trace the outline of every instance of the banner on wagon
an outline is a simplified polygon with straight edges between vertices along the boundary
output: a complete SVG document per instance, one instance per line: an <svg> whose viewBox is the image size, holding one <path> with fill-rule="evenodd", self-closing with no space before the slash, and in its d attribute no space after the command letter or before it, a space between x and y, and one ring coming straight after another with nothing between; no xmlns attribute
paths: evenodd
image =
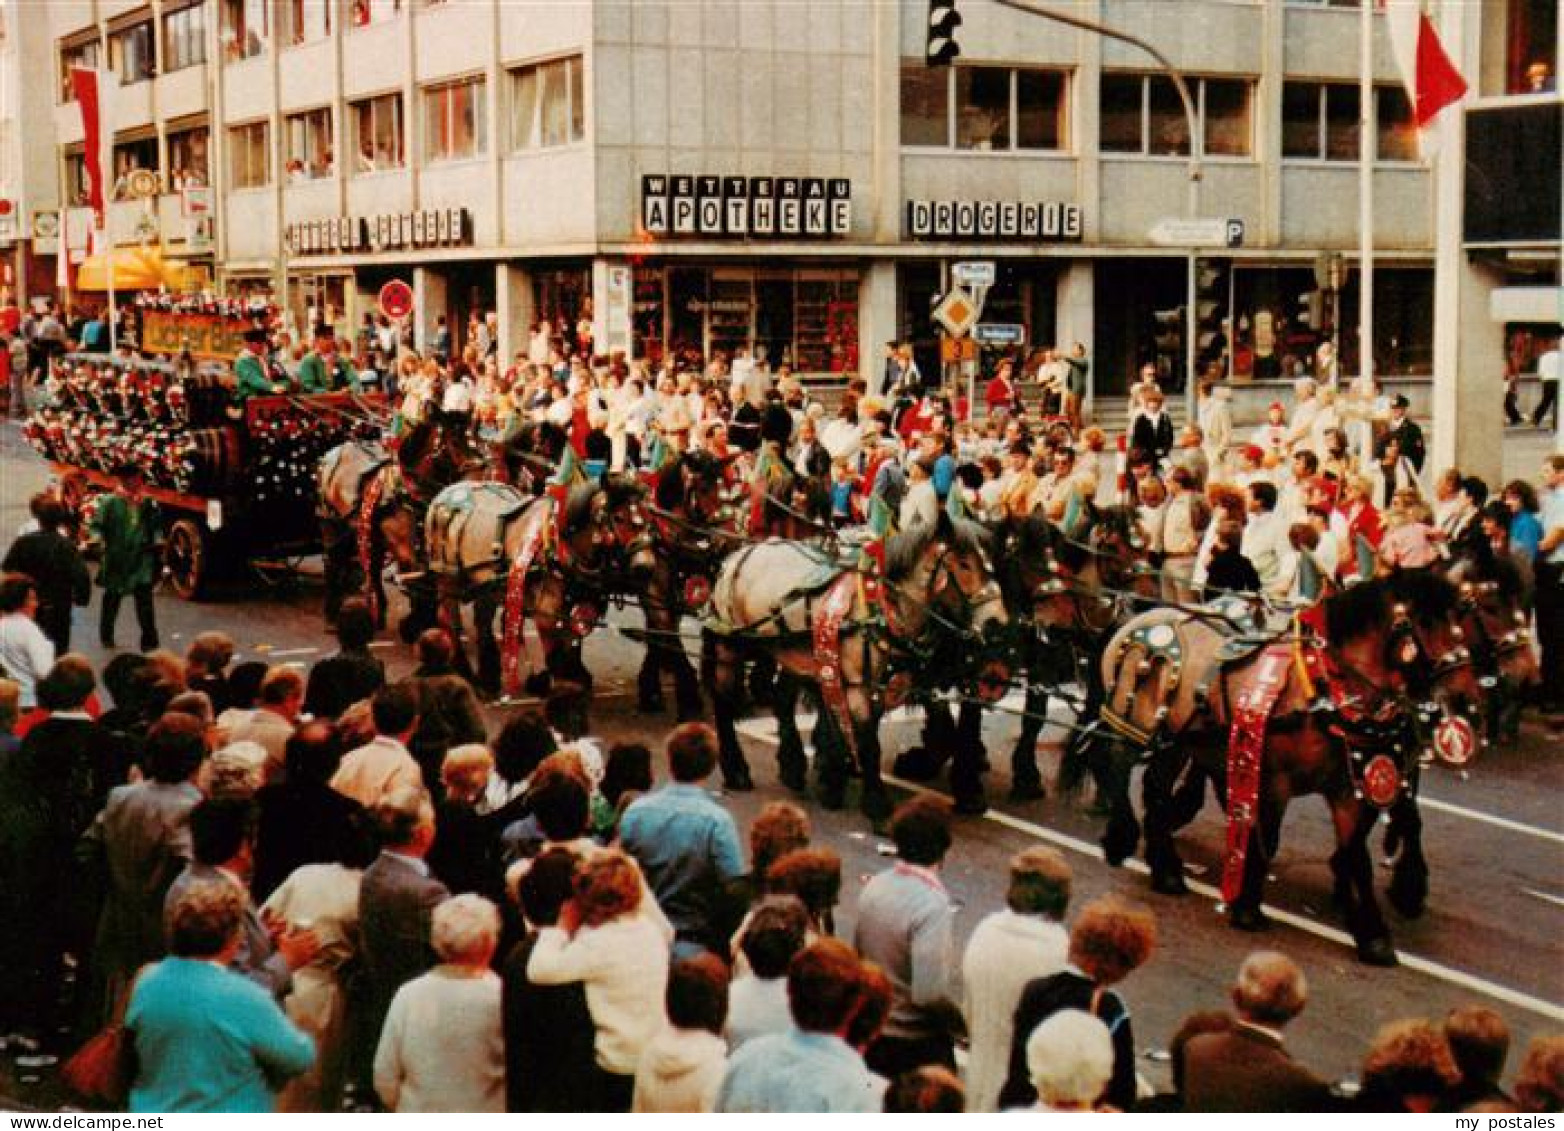
<svg viewBox="0 0 1564 1131"><path fill-rule="evenodd" d="M251 326L249 320L227 318L222 315L143 311L142 348L153 352L177 355L187 349L195 359L232 361L243 346L243 335Z"/></svg>

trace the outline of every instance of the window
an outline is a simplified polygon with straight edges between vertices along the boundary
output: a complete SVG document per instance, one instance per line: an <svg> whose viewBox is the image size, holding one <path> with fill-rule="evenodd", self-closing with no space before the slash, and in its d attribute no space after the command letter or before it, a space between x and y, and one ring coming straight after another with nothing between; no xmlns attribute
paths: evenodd
<svg viewBox="0 0 1564 1131"><path fill-rule="evenodd" d="M158 149L156 136L147 136L114 143L112 157L113 199L118 200L130 199L130 175L139 170L149 170L154 172L158 171Z"/></svg>
<svg viewBox="0 0 1564 1131"><path fill-rule="evenodd" d="M66 103L73 102L76 98L72 87L71 70L76 67L91 69L98 68L100 61L100 43L95 34L92 38L61 47L61 100Z"/></svg>
<svg viewBox="0 0 1564 1131"><path fill-rule="evenodd" d="M399 92L371 98L350 105L353 128L354 173L371 173L400 168L405 164L402 97Z"/></svg>
<svg viewBox="0 0 1564 1131"><path fill-rule="evenodd" d="M149 19L132 24L109 34L109 51L110 67L117 72L121 83L126 85L151 79L154 69L153 26Z"/></svg>
<svg viewBox="0 0 1564 1131"><path fill-rule="evenodd" d="M426 89L424 93L425 156L428 161L460 160L482 154L486 149L485 82L478 77Z"/></svg>
<svg viewBox="0 0 1564 1131"><path fill-rule="evenodd" d="M1328 84L1288 81L1283 87L1282 156L1289 158L1357 162L1359 155L1359 90L1356 84Z"/></svg>
<svg viewBox="0 0 1564 1131"><path fill-rule="evenodd" d="M332 0L283 0L279 5L279 24L283 43L287 45L298 45L327 38L331 32Z"/></svg>
<svg viewBox="0 0 1564 1131"><path fill-rule="evenodd" d="M231 128L229 132L230 144L231 178L234 189L259 188L270 183L270 154L269 123L263 121Z"/></svg>
<svg viewBox="0 0 1564 1131"><path fill-rule="evenodd" d="M222 0L222 23L221 28L224 56L227 61L233 62L256 57L263 52L270 33L269 20L270 0Z"/></svg>
<svg viewBox="0 0 1564 1131"><path fill-rule="evenodd" d="M86 206L90 200L90 184L86 168L84 153L81 147L77 146L64 152L64 190L68 203L74 206Z"/></svg>
<svg viewBox="0 0 1564 1131"><path fill-rule="evenodd" d="M164 50L164 70L168 72L204 63L206 59L206 7L204 1L167 13L163 18Z"/></svg>
<svg viewBox="0 0 1564 1131"><path fill-rule="evenodd" d="M1559 7L1557 0L1503 0L1502 6L1497 0L1491 0L1485 9L1484 33L1491 18L1496 23L1495 34L1502 26L1505 45L1504 93L1512 95L1549 95L1558 92ZM1483 93L1498 93L1484 89Z"/></svg>
<svg viewBox="0 0 1564 1131"><path fill-rule="evenodd" d="M903 146L927 146L981 151L1058 150L1065 146L1066 75L1062 72L991 67L928 68L921 60L905 60L901 72L901 138Z"/></svg>
<svg viewBox="0 0 1564 1131"><path fill-rule="evenodd" d="M403 5L403 0L352 0L350 10L352 27L362 27L391 20L400 15Z"/></svg>
<svg viewBox="0 0 1564 1131"><path fill-rule="evenodd" d="M285 171L287 184L332 176L334 170L334 146L331 111L328 107L290 115L285 120Z"/></svg>
<svg viewBox="0 0 1564 1131"><path fill-rule="evenodd" d="M178 129L171 129L167 136L169 180L169 191L178 192L186 188L207 186L210 182L210 131L208 126L201 124Z"/></svg>
<svg viewBox="0 0 1564 1131"><path fill-rule="evenodd" d="M1136 153L1157 156L1189 154L1188 120L1177 89L1169 78L1159 75L1104 74L1100 84L1101 146L1105 152ZM1253 149L1253 82L1248 79L1186 78L1207 156L1249 157Z"/></svg>
<svg viewBox="0 0 1564 1131"><path fill-rule="evenodd" d="M1375 89L1377 157L1380 161L1399 161L1414 162L1420 159L1418 136L1410 102L1403 88L1396 86L1384 86Z"/></svg>
<svg viewBox="0 0 1564 1131"><path fill-rule="evenodd" d="M514 149L555 147L581 141L584 137L585 107L583 59L579 56L573 56L511 71L513 101L512 122Z"/></svg>

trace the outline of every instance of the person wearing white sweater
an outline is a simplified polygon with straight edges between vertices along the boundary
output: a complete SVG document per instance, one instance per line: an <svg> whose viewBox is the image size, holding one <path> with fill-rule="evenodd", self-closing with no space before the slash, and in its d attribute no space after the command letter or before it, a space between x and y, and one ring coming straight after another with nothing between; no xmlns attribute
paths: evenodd
<svg viewBox="0 0 1564 1131"><path fill-rule="evenodd" d="M670 940L650 917L639 913L643 895L643 880L633 860L615 849L583 862L576 876L573 897L563 908L558 926L542 929L526 969L528 978L541 986L583 982L589 1010L596 1028L595 1055L601 1083L584 1102L598 1105L581 1109L623 1113L631 1107L635 1076L643 1053L659 1029L670 958Z"/></svg>
<svg viewBox="0 0 1564 1131"><path fill-rule="evenodd" d="M505 1111L505 1065L501 1015L502 981L489 967L499 939L499 912L489 900L470 894L447 899L432 912L431 943L442 963L398 989L386 1019L374 1063L374 1084L385 1106L396 1112L472 1112L499 1113Z"/></svg>
<svg viewBox="0 0 1564 1131"><path fill-rule="evenodd" d="M971 1045L966 1068L967 1111L996 1112L1011 1050L1013 1018L1027 983L1060 972L1067 963L1069 937L1061 921L1070 899L1072 872L1062 856L1051 848L1033 847L1011 857L1007 909L988 915L974 930L963 957L964 1003Z"/></svg>
<svg viewBox="0 0 1564 1131"><path fill-rule="evenodd" d="M633 1112L708 1113L713 1110L727 1065L728 1047L722 1036L728 1010L729 976L724 962L708 952L673 964L669 974L666 998L667 1021L644 1052L635 1076Z"/></svg>

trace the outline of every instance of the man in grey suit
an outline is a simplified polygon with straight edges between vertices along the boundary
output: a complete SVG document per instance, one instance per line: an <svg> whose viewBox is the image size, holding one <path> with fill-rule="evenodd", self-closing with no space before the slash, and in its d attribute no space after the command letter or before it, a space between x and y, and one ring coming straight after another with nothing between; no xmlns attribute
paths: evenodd
<svg viewBox="0 0 1564 1131"><path fill-rule="evenodd" d="M394 995L402 985L428 971L437 961L429 940L432 910L450 896L447 887L432 876L424 860L435 838L435 815L432 801L426 791L412 786L397 786L387 791L372 811L383 851L364 873L360 890L359 912L364 979L355 1006L355 1062L362 1095L373 1095L367 1079L382 1026Z"/></svg>
<svg viewBox="0 0 1564 1131"><path fill-rule="evenodd" d="M165 920L192 884L214 880L228 882L245 894L245 908L239 948L229 968L255 982L280 1000L292 987L292 973L314 959L321 947L313 931L263 923L249 894L248 879L252 866L255 820L252 801L218 797L200 802L190 813L189 825L194 859L171 885L165 900Z"/></svg>

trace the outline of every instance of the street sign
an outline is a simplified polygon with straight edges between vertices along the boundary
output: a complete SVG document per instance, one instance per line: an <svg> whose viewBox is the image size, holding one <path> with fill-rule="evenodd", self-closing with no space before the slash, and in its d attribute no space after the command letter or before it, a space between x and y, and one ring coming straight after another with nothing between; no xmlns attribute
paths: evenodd
<svg viewBox="0 0 1564 1131"><path fill-rule="evenodd" d="M996 274L996 267L994 261L969 261L952 264L952 277L955 283L967 287L990 287L994 285Z"/></svg>
<svg viewBox="0 0 1564 1131"><path fill-rule="evenodd" d="M413 288L403 280L393 279L385 284L379 291L378 302L380 312L389 319L400 320L413 312L415 298Z"/></svg>
<svg viewBox="0 0 1564 1131"><path fill-rule="evenodd" d="M1149 234L1150 242L1158 246L1187 247L1223 247L1234 248L1242 246L1245 232L1244 220L1234 218L1163 218L1153 226Z"/></svg>
<svg viewBox="0 0 1564 1131"><path fill-rule="evenodd" d="M975 340L984 345L1013 346L1026 344L1026 328L1020 324L998 323L979 323L973 328L972 335Z"/></svg>
<svg viewBox="0 0 1564 1131"><path fill-rule="evenodd" d="M957 286L941 298L932 311L932 316L952 337L963 337L969 332L979 316L980 308L971 295L964 288Z"/></svg>

